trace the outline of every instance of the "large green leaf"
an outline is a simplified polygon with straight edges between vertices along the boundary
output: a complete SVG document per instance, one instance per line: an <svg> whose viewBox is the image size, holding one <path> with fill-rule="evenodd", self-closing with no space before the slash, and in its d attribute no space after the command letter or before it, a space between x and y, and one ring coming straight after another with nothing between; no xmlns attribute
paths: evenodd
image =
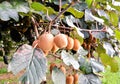
<svg viewBox="0 0 120 84"><path fill-rule="evenodd" d="M29 83L32 84L39 84L44 80L46 79L44 79L46 76L46 70L47 68L46 63L46 59L43 52L41 51L43 50L37 49L33 49L32 46L30 46L26 44L22 45L14 54L13 57L8 66L8 71L11 71L15 74L19 73L21 70L25 69L26 71L22 77L21 76L20 80L22 83L23 84Z"/></svg>
<svg viewBox="0 0 120 84"><path fill-rule="evenodd" d="M119 41L120 39L120 31L119 30L115 30L115 36Z"/></svg>

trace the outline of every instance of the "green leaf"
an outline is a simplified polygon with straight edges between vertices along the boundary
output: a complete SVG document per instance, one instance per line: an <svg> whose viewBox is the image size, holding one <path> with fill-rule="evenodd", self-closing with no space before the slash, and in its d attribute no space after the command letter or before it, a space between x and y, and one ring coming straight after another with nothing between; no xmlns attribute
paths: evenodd
<svg viewBox="0 0 120 84"><path fill-rule="evenodd" d="M31 5L31 9L32 8L36 11L40 11L46 14L47 14L48 11L48 15L55 14L57 14L56 10L55 12L53 8L44 6L43 4L37 2L33 2Z"/></svg>
<svg viewBox="0 0 120 84"><path fill-rule="evenodd" d="M96 50L98 54L105 53L106 53L106 51L102 45L100 44L98 44L98 48L97 46Z"/></svg>
<svg viewBox="0 0 120 84"><path fill-rule="evenodd" d="M101 53L100 56L100 58L103 64L107 66L108 64L111 68L112 73L113 72L117 72L119 69L118 64L114 58L112 58L106 54L105 53Z"/></svg>
<svg viewBox="0 0 120 84"><path fill-rule="evenodd" d="M85 2L87 3L88 7L90 7L92 3L93 0L86 0Z"/></svg>
<svg viewBox="0 0 120 84"><path fill-rule="evenodd" d="M42 4L37 2L33 2L31 5L31 9L32 8L37 11L41 11L46 10L48 9Z"/></svg>
<svg viewBox="0 0 120 84"><path fill-rule="evenodd" d="M52 80L54 84L66 84L66 77L62 71L56 67L54 67L52 71Z"/></svg>
<svg viewBox="0 0 120 84"><path fill-rule="evenodd" d="M67 12L69 12L75 16L77 18L82 18L84 14L84 12L78 10L75 8L71 7L69 8L68 8ZM68 6L68 4L66 4L61 7L64 8Z"/></svg>
<svg viewBox="0 0 120 84"><path fill-rule="evenodd" d="M118 15L114 12L113 11L108 13L110 19L109 19L111 24L114 26L118 26L118 22L119 20Z"/></svg>
<svg viewBox="0 0 120 84"><path fill-rule="evenodd" d="M75 38L79 40L81 45L83 42L82 33L78 30L76 29L78 28L74 28L74 29L71 33L70 31L70 36L73 38Z"/></svg>
<svg viewBox="0 0 120 84"><path fill-rule="evenodd" d="M115 30L115 36L119 41L120 39L120 31L119 30Z"/></svg>

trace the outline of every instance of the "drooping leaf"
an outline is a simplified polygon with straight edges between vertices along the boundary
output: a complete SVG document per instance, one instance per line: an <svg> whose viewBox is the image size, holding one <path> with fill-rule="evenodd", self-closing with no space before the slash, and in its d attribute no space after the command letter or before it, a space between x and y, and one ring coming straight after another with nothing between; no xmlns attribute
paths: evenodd
<svg viewBox="0 0 120 84"><path fill-rule="evenodd" d="M13 57L8 66L8 71L11 71L15 74L19 73L21 70L26 69L26 71L22 77L21 76L20 81L24 84L28 83L33 84L38 84L42 82L40 81L43 81L46 76L46 67L47 69L46 58L45 59L44 54L42 50L38 49L33 49L32 46L25 44L23 45L14 53Z"/></svg>
<svg viewBox="0 0 120 84"><path fill-rule="evenodd" d="M115 51L110 43L106 42L104 42L103 46L105 49L107 54L111 56L113 56L115 53Z"/></svg>
<svg viewBox="0 0 120 84"><path fill-rule="evenodd" d="M26 71L22 77L20 79L21 82L26 82L30 84L39 84L44 80L46 79L46 72L47 68L46 63L46 59L43 54L43 52L39 51L41 50L35 49L32 59L31 58L30 62L29 66L28 66ZM25 80L26 79L28 80Z"/></svg>
<svg viewBox="0 0 120 84"><path fill-rule="evenodd" d="M101 84L101 80L98 78L99 77L93 74L91 74L83 75L85 74L81 74L80 73L79 78L78 84Z"/></svg>
<svg viewBox="0 0 120 84"><path fill-rule="evenodd" d="M26 68L29 64L29 63L32 58L32 54L33 50L32 46L26 45L28 44L25 44L21 46L14 54L11 61L10 62L8 66L8 72L11 71L12 71L13 74L17 74L18 73L22 70Z"/></svg>
<svg viewBox="0 0 120 84"><path fill-rule="evenodd" d="M66 84L66 78L64 74L61 70L56 67L54 67L52 71L52 80L54 84Z"/></svg>
<svg viewBox="0 0 120 84"><path fill-rule="evenodd" d="M104 66L99 62L94 59L91 59L90 61L93 73L97 73L105 71L104 70Z"/></svg>
<svg viewBox="0 0 120 84"><path fill-rule="evenodd" d="M120 31L119 30L115 30L115 36L119 41L120 39Z"/></svg>
<svg viewBox="0 0 120 84"><path fill-rule="evenodd" d="M61 58L65 64L69 66L71 65L75 68L74 69L78 70L79 68L79 64L77 60L70 54L63 50L61 53Z"/></svg>

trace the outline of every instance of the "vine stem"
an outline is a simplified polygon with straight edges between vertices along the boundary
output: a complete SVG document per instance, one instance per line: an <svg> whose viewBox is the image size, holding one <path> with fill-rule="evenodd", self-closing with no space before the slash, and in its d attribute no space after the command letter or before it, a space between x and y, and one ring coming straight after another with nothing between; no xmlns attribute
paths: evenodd
<svg viewBox="0 0 120 84"><path fill-rule="evenodd" d="M103 28L99 30L97 29L92 30L88 29L83 29L79 28L78 30L80 31L93 32L107 32L106 27L103 27ZM54 25L50 25L57 28L59 28L69 30L71 31L75 29L72 27L59 26L57 25L58 26ZM38 23L41 25L48 25L50 23Z"/></svg>
<svg viewBox="0 0 120 84"><path fill-rule="evenodd" d="M35 34L38 39L39 33L38 32L37 25L33 17L31 17L34 27Z"/></svg>

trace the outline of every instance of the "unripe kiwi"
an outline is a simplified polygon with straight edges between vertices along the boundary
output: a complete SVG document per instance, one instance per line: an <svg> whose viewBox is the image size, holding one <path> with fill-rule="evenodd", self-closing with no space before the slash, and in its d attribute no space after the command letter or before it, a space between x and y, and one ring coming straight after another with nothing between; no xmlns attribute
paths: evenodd
<svg viewBox="0 0 120 84"><path fill-rule="evenodd" d="M55 63L51 63L50 66L50 74L52 74L52 69L56 66L57 66Z"/></svg>
<svg viewBox="0 0 120 84"><path fill-rule="evenodd" d="M34 42L33 40L32 47L34 47L39 48L38 43L40 41L36 40Z"/></svg>
<svg viewBox="0 0 120 84"><path fill-rule="evenodd" d="M72 49L74 45L74 41L73 38L69 37L66 39L68 40L68 44L66 48L68 50Z"/></svg>
<svg viewBox="0 0 120 84"><path fill-rule="evenodd" d="M80 47L80 43L78 39L74 39L74 44L73 49L74 51L78 51Z"/></svg>
<svg viewBox="0 0 120 84"><path fill-rule="evenodd" d="M66 74L66 70L64 66L62 65L61 64L60 69L64 74Z"/></svg>
<svg viewBox="0 0 120 84"><path fill-rule="evenodd" d="M73 75L74 79L74 84L78 84L78 81L79 77L78 73L76 73Z"/></svg>
<svg viewBox="0 0 120 84"><path fill-rule="evenodd" d="M60 49L57 47L55 43L54 43L51 51L54 53Z"/></svg>
<svg viewBox="0 0 120 84"><path fill-rule="evenodd" d="M59 34L55 36L54 39L54 43L55 43L57 47L61 48L65 48L67 45L68 44L67 37L65 34Z"/></svg>
<svg viewBox="0 0 120 84"><path fill-rule="evenodd" d="M68 75L66 78L66 84L73 84L74 80L74 77L72 75Z"/></svg>
<svg viewBox="0 0 120 84"><path fill-rule="evenodd" d="M39 42L38 44L39 48L40 48L44 51L50 51L51 50L53 46L54 36L50 33L47 32L45 33L38 37L40 38L38 38Z"/></svg>

